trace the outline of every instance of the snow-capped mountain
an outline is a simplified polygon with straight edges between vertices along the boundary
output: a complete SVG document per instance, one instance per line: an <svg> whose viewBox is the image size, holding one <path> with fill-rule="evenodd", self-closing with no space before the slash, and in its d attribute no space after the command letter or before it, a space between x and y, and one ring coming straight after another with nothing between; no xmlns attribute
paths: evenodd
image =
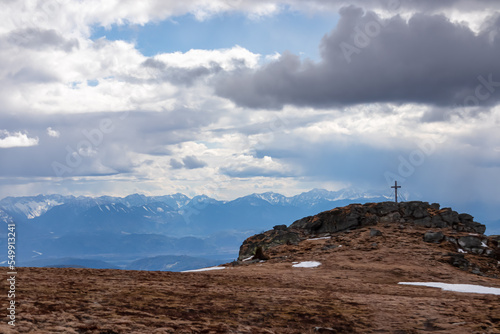
<svg viewBox="0 0 500 334"><path fill-rule="evenodd" d="M0 209L0 222L11 223L13 221L12 218L13 217L10 217L7 213Z"/></svg>
<svg viewBox="0 0 500 334"><path fill-rule="evenodd" d="M38 217L44 214L49 210L54 207L65 203L70 197L66 197L59 195L52 195L48 196L40 195L33 197L8 197L0 201L0 206L3 210L8 212L13 215L22 215L29 219L34 219L32 218Z"/></svg>
<svg viewBox="0 0 500 334"><path fill-rule="evenodd" d="M359 200L372 199L375 201L390 199L390 196L375 192L362 192L358 190L350 188L351 189L345 189L338 191L330 191L323 189L315 189L291 197L287 197L278 193L270 192L249 195L252 197L258 198L274 205L290 205L298 207L313 207L322 203L332 202L346 200Z"/></svg>
<svg viewBox="0 0 500 334"><path fill-rule="evenodd" d="M103 196L99 197L44 195L29 197L9 197L0 201L0 221L15 221L20 237L18 241L18 261L28 263L57 258L85 258L104 261L123 266L134 260L161 255L215 256L228 258L235 257L242 242L246 237L281 224L289 225L298 219L353 202L386 201L385 197L375 193L364 193L348 190L333 192L321 189L316 189L291 197L271 192L241 197L231 201L220 201L204 195L191 198L182 194L159 196L150 196L135 194L124 197ZM0 240L1 248L5 240Z"/></svg>

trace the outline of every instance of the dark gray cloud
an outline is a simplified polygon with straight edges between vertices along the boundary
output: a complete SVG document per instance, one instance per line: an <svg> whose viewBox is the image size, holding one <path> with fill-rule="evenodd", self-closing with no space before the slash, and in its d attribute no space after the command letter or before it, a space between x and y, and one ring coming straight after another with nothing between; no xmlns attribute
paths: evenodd
<svg viewBox="0 0 500 334"><path fill-rule="evenodd" d="M55 30L49 30L30 28L20 29L10 32L7 38L7 40L11 43L25 48L37 50L52 49L60 49L70 53L74 48L79 48L79 43L77 39L67 39Z"/></svg>
<svg viewBox="0 0 500 334"><path fill-rule="evenodd" d="M195 169L202 168L206 166L208 164L195 156L185 156L182 161L184 165L185 168L190 169Z"/></svg>
<svg viewBox="0 0 500 334"><path fill-rule="evenodd" d="M173 158L170 161L170 165L172 169L182 169L184 166L184 164L178 160Z"/></svg>
<svg viewBox="0 0 500 334"><path fill-rule="evenodd" d="M341 6L354 5L373 10L378 9L390 11L417 11L427 13L434 13L440 11L450 10L462 12L473 11L477 10L479 11L500 9L500 3L496 0L438 0L440 1L432 0L310 0L307 4L316 5L326 8L330 8L334 10ZM297 0L297 5L302 6L301 0Z"/></svg>
<svg viewBox="0 0 500 334"><path fill-rule="evenodd" d="M196 157L191 155L192 156L187 156L182 159L182 161L176 160L178 159L172 158L170 161L170 167L173 169L195 169L202 168L208 165L207 164L207 163Z"/></svg>
<svg viewBox="0 0 500 334"><path fill-rule="evenodd" d="M350 6L340 10L341 17L336 28L322 39L320 47L322 60L316 63L308 60L301 60L299 56L285 52L280 59L254 71L248 69L218 76L215 84L216 94L232 100L239 105L255 108L281 108L287 104L302 106L326 107L376 102L413 103L424 103L442 106L465 105L493 105L500 99L500 37L498 30L500 22L497 18L489 21L477 35L466 26L450 22L448 18L440 15L415 14L407 21L398 16L383 20L372 12L365 12L360 8Z"/></svg>

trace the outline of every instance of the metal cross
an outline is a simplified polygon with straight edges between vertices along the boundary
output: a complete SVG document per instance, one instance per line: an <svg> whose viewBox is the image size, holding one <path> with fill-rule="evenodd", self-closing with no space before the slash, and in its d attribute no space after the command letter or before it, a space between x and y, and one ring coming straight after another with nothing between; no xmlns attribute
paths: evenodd
<svg viewBox="0 0 500 334"><path fill-rule="evenodd" d="M402 187L397 185L397 181L395 181L395 185L390 187L394 189L395 189L395 202L398 203L398 195L397 197L398 188L400 188Z"/></svg>

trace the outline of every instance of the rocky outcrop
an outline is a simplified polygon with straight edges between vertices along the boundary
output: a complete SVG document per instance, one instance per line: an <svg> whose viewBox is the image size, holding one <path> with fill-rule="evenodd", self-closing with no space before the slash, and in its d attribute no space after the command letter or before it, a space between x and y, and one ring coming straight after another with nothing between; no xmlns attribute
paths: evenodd
<svg viewBox="0 0 500 334"><path fill-rule="evenodd" d="M440 232L435 232L429 231L424 234L424 240L425 242L434 243L439 243L445 239L445 237L443 233L439 231Z"/></svg>
<svg viewBox="0 0 500 334"><path fill-rule="evenodd" d="M439 204L430 204L426 202L414 201L401 203L389 202L361 204L353 204L346 207L333 209L329 211L323 212L315 216L306 217L293 223L290 228L295 228L302 229L311 234L332 233L365 226L374 225L378 223L407 223L430 228L442 228L449 227L459 231L471 232L481 234L485 232L485 226L479 223L473 221L473 217L467 214L459 214L450 208L446 208L440 209Z"/></svg>
<svg viewBox="0 0 500 334"><path fill-rule="evenodd" d="M440 204L416 201L402 203L388 202L360 204L354 204L324 212L297 220L288 227L284 225L275 226L273 230L256 235L245 240L240 249L239 260L245 259L254 255L257 248L261 247L264 250L278 245L295 243L308 238L341 232L379 224L396 224L401 228L410 225L425 227L431 229L440 228L449 228L457 232L468 232L483 235L486 229L485 225L475 222L471 215L454 211L450 208L440 208ZM464 243L463 248L479 251L484 241L480 240L479 244L471 238L457 240L457 244ZM445 239L443 233L433 233L426 236L428 242L438 243Z"/></svg>
<svg viewBox="0 0 500 334"><path fill-rule="evenodd" d="M298 243L301 239L296 231L289 231L286 225L277 225L272 230L259 234L255 235L247 239L241 247L240 249L239 260L247 259L253 257L259 260L259 256L255 257L257 249L263 251L271 247L284 244L294 244Z"/></svg>

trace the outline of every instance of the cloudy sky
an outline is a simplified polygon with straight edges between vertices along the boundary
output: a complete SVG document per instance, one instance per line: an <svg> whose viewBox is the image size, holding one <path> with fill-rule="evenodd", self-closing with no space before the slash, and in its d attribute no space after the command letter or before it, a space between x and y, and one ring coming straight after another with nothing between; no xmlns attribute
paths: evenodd
<svg viewBox="0 0 500 334"><path fill-rule="evenodd" d="M0 197L52 193L83 195L125 195L137 192L153 195L181 192L188 195L205 194L224 200L255 192L276 191L290 196L316 187L337 190L346 186L390 192L389 184L396 180L409 192L432 202L500 202L500 2L493 0L380 0L376 1L360 0L194 0L190 1L3 0L0 5Z"/></svg>

